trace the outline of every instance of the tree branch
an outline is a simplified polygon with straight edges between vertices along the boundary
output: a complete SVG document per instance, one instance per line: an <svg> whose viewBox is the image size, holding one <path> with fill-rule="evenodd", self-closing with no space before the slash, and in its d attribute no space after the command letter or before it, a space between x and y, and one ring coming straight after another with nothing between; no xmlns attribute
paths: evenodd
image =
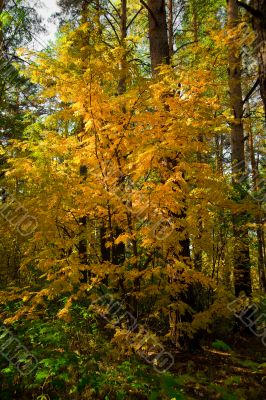
<svg viewBox="0 0 266 400"><path fill-rule="evenodd" d="M120 23L117 19L114 14L110 12L107 8L95 2L93 2L94 7L97 8L98 6L98 9L103 11L103 12L107 13L113 18L115 22L119 25ZM116 11L118 14L119 20L121 17L117 10Z"/></svg>
<svg viewBox="0 0 266 400"><path fill-rule="evenodd" d="M247 11L254 17L256 18L263 19L263 15L260 11L245 3L239 0L237 0L237 4L241 7L245 9Z"/></svg>
<svg viewBox="0 0 266 400"><path fill-rule="evenodd" d="M114 4L113 5L112 1L108 0L108 2L113 8L116 12L119 18L121 18L121 16L118 10Z"/></svg>
<svg viewBox="0 0 266 400"><path fill-rule="evenodd" d="M107 15L104 15L104 16L110 25L117 39L119 44L121 43L120 39L117 33L116 29L114 25Z"/></svg>
<svg viewBox="0 0 266 400"><path fill-rule="evenodd" d="M257 79L249 91L245 97L243 101L243 105L247 102L255 90L259 84L259 78L257 78Z"/></svg>
<svg viewBox="0 0 266 400"><path fill-rule="evenodd" d="M147 9L149 13L152 17L156 25L158 25L158 22L154 14L150 8L146 3L144 0L140 0L140 3Z"/></svg>
<svg viewBox="0 0 266 400"><path fill-rule="evenodd" d="M180 50L185 47L192 44L196 43L196 41L190 41L192 42L188 42L183 44L174 51L174 55L175 54Z"/></svg>
<svg viewBox="0 0 266 400"><path fill-rule="evenodd" d="M144 8L143 5L134 16L128 24L126 28L127 29L129 28L137 17Z"/></svg>

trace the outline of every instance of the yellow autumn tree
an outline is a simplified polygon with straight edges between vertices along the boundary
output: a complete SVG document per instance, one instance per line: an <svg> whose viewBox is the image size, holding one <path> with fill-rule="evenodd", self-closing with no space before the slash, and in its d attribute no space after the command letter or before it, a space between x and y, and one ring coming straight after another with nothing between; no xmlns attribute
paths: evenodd
<svg viewBox="0 0 266 400"><path fill-rule="evenodd" d="M118 94L120 47L109 48L86 22L73 31L66 27L53 51L28 56L31 64L25 74L40 87L38 100L47 111L28 130L24 142L13 142L13 156L9 157L10 167L6 175L9 191L15 191L31 215L39 222L36 229L27 239L20 269L21 281L25 284L31 283L33 288L15 287L12 295L23 299L25 305L9 322L21 315L32 317L45 309L46 302L64 294L70 299L58 315L68 320L72 302L86 295L95 302L102 292L111 294L121 302L124 308L140 321L148 320L151 327L156 319L167 319L170 311L169 332L176 342L185 333L190 337L199 330L207 328L214 318L226 312L223 301L224 291L217 289L211 273L213 225L220 209L228 203L226 192L227 184L203 158L210 150L215 133L221 129L227 130L225 117L217 112L221 107L215 88L216 73L205 68L177 70L164 65L155 80L142 76L140 68L132 63L129 67L126 92ZM191 257L182 258L182 244L187 237L190 241ZM200 270L194 262L194 255L199 247L203 252L203 260ZM86 244L86 261L80 257L80 241ZM206 302L204 295L207 290L211 294ZM86 166L85 177L79 172ZM86 224L81 227L82 218L86 218Z"/></svg>

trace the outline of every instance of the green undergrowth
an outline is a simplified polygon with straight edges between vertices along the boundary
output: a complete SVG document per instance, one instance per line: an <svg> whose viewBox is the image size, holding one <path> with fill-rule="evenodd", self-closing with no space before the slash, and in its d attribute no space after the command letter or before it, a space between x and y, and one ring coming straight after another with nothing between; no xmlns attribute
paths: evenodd
<svg viewBox="0 0 266 400"><path fill-rule="evenodd" d="M263 387L266 383L265 372L266 360L262 359L258 362L248 359L239 358L226 343L220 340L215 340L210 348L222 353L227 351L225 361L213 353L198 355L183 355L181 364L177 353L175 363L170 371L159 373L136 354L125 354L112 342L110 333L103 328L104 324L91 312L86 304L74 305L71 314L72 320L67 322L55 318L58 305L54 305L54 311L50 310L51 316L42 319L20 320L8 328L14 337L27 348L37 361L34 369L29 374L21 374L12 362L8 362L4 357L0 355L0 380L1 400L27 400L31 399L42 400L112 400L141 399L145 400L216 399L232 400L264 398ZM0 337L0 346L5 346L6 337L3 333Z"/></svg>

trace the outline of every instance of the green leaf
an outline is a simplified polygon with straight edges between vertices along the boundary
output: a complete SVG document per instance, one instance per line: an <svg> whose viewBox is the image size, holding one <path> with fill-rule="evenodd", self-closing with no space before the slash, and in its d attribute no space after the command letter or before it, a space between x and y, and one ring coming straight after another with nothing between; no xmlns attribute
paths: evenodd
<svg viewBox="0 0 266 400"><path fill-rule="evenodd" d="M49 370L41 370L37 372L35 376L35 381L40 383L42 382L50 376L48 375L51 375Z"/></svg>
<svg viewBox="0 0 266 400"><path fill-rule="evenodd" d="M230 346L226 344L226 343L221 340L216 340L212 343L212 347L218 350L225 351L231 351L231 350Z"/></svg>
<svg viewBox="0 0 266 400"><path fill-rule="evenodd" d="M3 27L5 27L9 26L13 19L13 18L9 13L8 11L2 11L0 15L0 22L2 23Z"/></svg>

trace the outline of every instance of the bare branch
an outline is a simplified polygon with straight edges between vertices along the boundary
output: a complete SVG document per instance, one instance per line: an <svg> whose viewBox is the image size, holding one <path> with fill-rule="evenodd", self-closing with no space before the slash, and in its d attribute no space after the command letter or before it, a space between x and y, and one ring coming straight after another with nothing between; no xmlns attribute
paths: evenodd
<svg viewBox="0 0 266 400"><path fill-rule="evenodd" d="M247 102L254 92L259 84L259 78L257 78L257 79L249 91L245 97L243 101L243 105L244 104Z"/></svg>
<svg viewBox="0 0 266 400"><path fill-rule="evenodd" d="M146 3L144 0L140 0L140 3L147 9L149 13L152 17L156 25L158 25L158 22L154 14L150 8Z"/></svg>
<svg viewBox="0 0 266 400"><path fill-rule="evenodd" d="M105 7L95 2L91 3L94 4L95 9L97 7L98 9L103 11L103 12L107 13L113 18L115 22L119 25L119 21L117 19L114 14ZM120 14L118 14L118 17L121 18Z"/></svg>
<svg viewBox="0 0 266 400"><path fill-rule="evenodd" d="M121 14L120 13L116 7L112 2L111 0L108 0L108 2L112 7L115 11L119 17L120 18L121 18Z"/></svg>
<svg viewBox="0 0 266 400"><path fill-rule="evenodd" d="M144 8L143 5L134 16L128 24L126 28L127 29L129 28L137 17Z"/></svg>
<svg viewBox="0 0 266 400"><path fill-rule="evenodd" d="M120 39L117 33L116 29L114 25L107 15L104 15L104 16L110 25L112 29L114 32L119 44L121 43Z"/></svg>
<svg viewBox="0 0 266 400"><path fill-rule="evenodd" d="M180 50L185 47L192 44L196 43L198 41L190 41L192 42L188 42L183 44L175 50L174 54L175 54Z"/></svg>

